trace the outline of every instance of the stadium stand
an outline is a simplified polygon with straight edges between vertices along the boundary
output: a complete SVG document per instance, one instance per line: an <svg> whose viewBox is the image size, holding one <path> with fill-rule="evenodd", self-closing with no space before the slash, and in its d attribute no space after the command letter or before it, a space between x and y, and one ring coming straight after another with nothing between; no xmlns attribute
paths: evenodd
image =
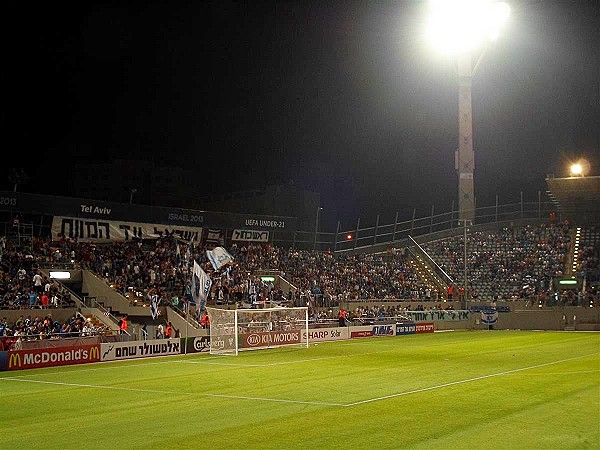
<svg viewBox="0 0 600 450"><path fill-rule="evenodd" d="M446 293L426 285L404 250L380 254L336 255L332 253L285 249L267 244L232 245L230 249L236 263L216 276L205 255L205 248L196 247L191 254L185 243L179 243L171 236L146 242L133 242L99 245L67 240L52 242L48 239L35 239L33 245L34 260L40 264L66 261L101 275L109 285L133 302L146 302L151 294L158 294L162 305L180 308L189 295L190 265L191 257L199 261L205 271L214 277L211 296L214 303L229 304L239 303L254 304L267 300L280 303L312 300L318 306L336 306L341 302L357 300L413 300L434 301L444 297ZM472 296L480 298L512 299L536 296L551 289L552 279L564 275L566 256L570 250L571 228L567 222L537 226L529 225L518 228L505 228L496 233L475 232L469 235L467 243L469 257L467 267ZM456 279L461 279L463 270L463 242L461 236L425 243L424 247L438 264ZM271 284L260 281L259 274L274 270L296 287L294 298L288 298ZM20 307L25 299L16 300L15 285L24 291L23 286L4 282L12 287L11 294L2 296L3 307ZM15 275L18 268L9 250L6 259ZM589 245L586 240L581 254L589 255ZM595 264L594 259L589 257L582 264ZM184 261L185 253L190 253L189 259Z"/></svg>
<svg viewBox="0 0 600 450"><path fill-rule="evenodd" d="M335 320L338 307L361 301L366 304L348 310L349 320L367 321L386 316L399 316L411 303L414 310L453 308L446 300L449 291L455 288L460 298L465 269L463 236L451 230L444 237L433 233L433 218L429 225L431 236L421 234L420 240L428 258L414 252L406 245L380 244L376 236L370 239L374 247L356 249L357 239L352 253L301 249L276 245L271 242L260 243L227 241L227 248L234 257L234 263L217 273L206 258L207 244L192 245L169 234L150 239L134 239L124 242L99 243L83 242L62 236L55 240L31 224L31 216L25 215L15 223L5 222L5 235L0 240L0 309L34 310L40 314L79 306L73 299L83 302L88 294L80 285L44 280L48 286L49 304L44 306L39 296L31 297L32 279L37 268L74 268L92 272L130 304L148 306L152 296L156 296L160 305L181 313L190 297L191 261L197 261L213 281L209 300L211 304L259 308L267 305L298 306L310 305L313 320ZM586 281L582 294L597 299L599 234L596 226L575 227L568 221L548 221L540 219L541 208L536 209L538 223L518 223L500 227L493 231L469 231L466 244L468 257L466 262L469 299L486 301L528 299L546 304L580 305L582 300L574 290L556 290L553 281L563 276L575 276ZM76 320L87 327L103 328L103 322L88 316ZM275 274L287 283L285 288L261 277L266 274ZM437 277L433 265L448 273L448 278ZM120 313L107 304L107 312ZM194 311L199 321L201 311ZM406 231L414 232L412 224ZM61 323L70 323L70 317Z"/></svg>
<svg viewBox="0 0 600 450"><path fill-rule="evenodd" d="M552 279L563 276L570 245L571 227L567 222L555 224L529 225L517 228L504 228L496 233L475 232L468 235L467 242L467 277L470 291L474 292L476 297L498 299L514 299L536 296L551 289ZM461 235L447 239L439 240L423 244L426 251L455 279L459 280L463 278L464 268L464 240Z"/></svg>

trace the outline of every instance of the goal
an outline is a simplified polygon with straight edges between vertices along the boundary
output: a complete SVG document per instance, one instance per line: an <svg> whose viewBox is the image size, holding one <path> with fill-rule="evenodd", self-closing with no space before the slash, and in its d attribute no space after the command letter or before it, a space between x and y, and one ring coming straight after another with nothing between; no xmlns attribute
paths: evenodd
<svg viewBox="0 0 600 450"><path fill-rule="evenodd" d="M239 351L257 349L271 348L290 345L309 346L308 337L308 307L285 307L258 309L223 309L207 307L210 323L210 354L233 354L237 355Z"/></svg>

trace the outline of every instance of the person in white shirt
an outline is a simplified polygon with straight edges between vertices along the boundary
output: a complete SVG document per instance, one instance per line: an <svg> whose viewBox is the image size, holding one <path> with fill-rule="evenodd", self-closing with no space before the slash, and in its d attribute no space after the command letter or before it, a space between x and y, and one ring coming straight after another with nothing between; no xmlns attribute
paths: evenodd
<svg viewBox="0 0 600 450"><path fill-rule="evenodd" d="M163 339L164 337L164 326L162 322L158 325L156 332L156 338L159 339Z"/></svg>
<svg viewBox="0 0 600 450"><path fill-rule="evenodd" d="M43 279L39 272L36 272L33 278L34 289L36 293L41 294L41 293L43 289Z"/></svg>

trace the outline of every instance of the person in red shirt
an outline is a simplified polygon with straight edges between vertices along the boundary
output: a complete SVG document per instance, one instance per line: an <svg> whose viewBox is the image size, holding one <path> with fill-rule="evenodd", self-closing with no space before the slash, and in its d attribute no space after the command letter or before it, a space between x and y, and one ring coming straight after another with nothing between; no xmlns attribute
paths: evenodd
<svg viewBox="0 0 600 450"><path fill-rule="evenodd" d="M128 334L127 329L128 329L128 325L127 320L128 320L128 316L126 313L123 318L120 321L120 326L119 324L120 330L120 334Z"/></svg>
<svg viewBox="0 0 600 450"><path fill-rule="evenodd" d="M341 327L345 327L346 325L346 321L347 313L345 309L341 308L338 315L339 326Z"/></svg>
<svg viewBox="0 0 600 450"><path fill-rule="evenodd" d="M205 312L200 321L200 325L205 329L210 327L210 320L207 312Z"/></svg>
<svg viewBox="0 0 600 450"><path fill-rule="evenodd" d="M173 327L171 322L168 322L168 324L165 330L165 338L167 338L168 339L173 337Z"/></svg>
<svg viewBox="0 0 600 450"><path fill-rule="evenodd" d="M49 298L46 292L43 292L40 298L41 304L42 309L48 309L49 305Z"/></svg>

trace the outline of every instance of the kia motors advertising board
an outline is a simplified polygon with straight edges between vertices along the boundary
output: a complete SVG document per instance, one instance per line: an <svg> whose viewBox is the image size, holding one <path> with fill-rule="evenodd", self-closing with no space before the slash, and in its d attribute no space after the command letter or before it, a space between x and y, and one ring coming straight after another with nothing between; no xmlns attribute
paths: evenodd
<svg viewBox="0 0 600 450"><path fill-rule="evenodd" d="M301 342L300 338L301 334L300 330L286 330L282 331L262 332L256 332L239 335L240 339L239 340L241 348L257 348L266 347L274 345L282 345L297 344Z"/></svg>

